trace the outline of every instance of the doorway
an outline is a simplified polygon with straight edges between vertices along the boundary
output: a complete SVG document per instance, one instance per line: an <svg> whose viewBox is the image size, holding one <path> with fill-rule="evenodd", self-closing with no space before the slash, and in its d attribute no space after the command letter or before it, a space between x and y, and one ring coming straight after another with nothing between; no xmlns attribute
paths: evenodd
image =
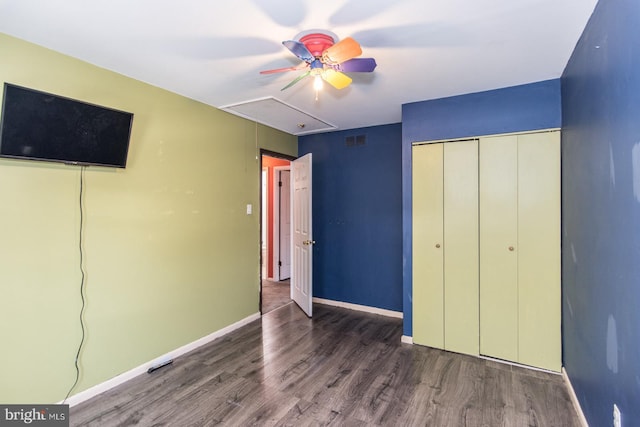
<svg viewBox="0 0 640 427"><path fill-rule="evenodd" d="M277 153L261 150L261 159L261 268L260 309L262 314L272 311L291 302L290 279L291 246L290 233L290 163L293 157Z"/></svg>

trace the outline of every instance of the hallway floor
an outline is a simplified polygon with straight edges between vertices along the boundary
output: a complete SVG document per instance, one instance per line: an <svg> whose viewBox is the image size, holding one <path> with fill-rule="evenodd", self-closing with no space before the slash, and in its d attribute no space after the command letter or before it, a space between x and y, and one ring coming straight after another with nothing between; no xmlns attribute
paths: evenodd
<svg viewBox="0 0 640 427"><path fill-rule="evenodd" d="M262 282L262 314L265 314L273 310L291 302L290 295L290 280L278 281L273 281L264 279Z"/></svg>

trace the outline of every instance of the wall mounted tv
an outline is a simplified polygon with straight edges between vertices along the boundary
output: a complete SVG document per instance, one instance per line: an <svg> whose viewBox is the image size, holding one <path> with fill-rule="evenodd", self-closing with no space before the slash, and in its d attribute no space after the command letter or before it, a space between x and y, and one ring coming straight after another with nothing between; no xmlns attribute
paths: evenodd
<svg viewBox="0 0 640 427"><path fill-rule="evenodd" d="M126 165L133 114L99 106L11 84L5 82L0 129L0 157L60 162L77 165L94 165L124 168Z"/></svg>

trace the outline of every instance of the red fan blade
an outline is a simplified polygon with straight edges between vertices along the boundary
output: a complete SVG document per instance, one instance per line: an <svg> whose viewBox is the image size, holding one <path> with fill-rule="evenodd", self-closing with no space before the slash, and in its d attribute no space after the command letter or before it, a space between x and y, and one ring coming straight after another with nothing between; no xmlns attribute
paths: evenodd
<svg viewBox="0 0 640 427"><path fill-rule="evenodd" d="M276 69L260 71L260 74L271 74L289 71L294 71L298 68L294 67L288 67L284 68Z"/></svg>
<svg viewBox="0 0 640 427"><path fill-rule="evenodd" d="M305 62L302 63L296 66L282 68L269 70L260 71L260 74L271 74L283 72L300 70L305 68L309 65Z"/></svg>

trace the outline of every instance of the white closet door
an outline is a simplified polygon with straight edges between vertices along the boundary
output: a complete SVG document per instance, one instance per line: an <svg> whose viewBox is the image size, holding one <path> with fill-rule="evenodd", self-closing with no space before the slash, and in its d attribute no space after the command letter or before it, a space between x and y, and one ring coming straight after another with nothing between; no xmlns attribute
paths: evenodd
<svg viewBox="0 0 640 427"><path fill-rule="evenodd" d="M518 193L518 166L517 135L480 138L480 186L480 354L506 360L514 361L518 360L518 231L518 211L517 207Z"/></svg>
<svg viewBox="0 0 640 427"><path fill-rule="evenodd" d="M444 295L443 282L444 278L443 267L443 144L427 144L412 147L412 164L413 182L412 186L413 214L412 255L413 295L413 343L444 349Z"/></svg>
<svg viewBox="0 0 640 427"><path fill-rule="evenodd" d="M479 299L478 295L479 277L478 232L478 140L452 142L444 144L444 319L445 336L444 348L451 351L474 355L479 355Z"/></svg>
<svg viewBox="0 0 640 427"><path fill-rule="evenodd" d="M542 132L529 134L482 138L480 145L480 354L556 371L561 369L560 278L560 159L559 132Z"/></svg>
<svg viewBox="0 0 640 427"><path fill-rule="evenodd" d="M518 312L519 338L519 363L557 371L561 371L561 310L560 235L560 132L546 132L537 134L519 135L518 140L518 204L519 220L518 224L519 254L518 277L519 297Z"/></svg>

